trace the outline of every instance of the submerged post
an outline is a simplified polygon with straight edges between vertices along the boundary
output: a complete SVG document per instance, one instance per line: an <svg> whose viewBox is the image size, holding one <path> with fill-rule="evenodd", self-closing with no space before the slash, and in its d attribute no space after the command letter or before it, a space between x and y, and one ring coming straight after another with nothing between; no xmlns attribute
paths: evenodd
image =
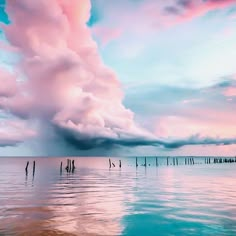
<svg viewBox="0 0 236 236"><path fill-rule="evenodd" d="M69 158L69 172L71 172L71 160Z"/></svg>
<svg viewBox="0 0 236 236"><path fill-rule="evenodd" d="M67 159L67 164L66 168L65 168L68 173L69 169L69 159Z"/></svg>
<svg viewBox="0 0 236 236"><path fill-rule="evenodd" d="M109 168L111 168L111 161L109 157Z"/></svg>
<svg viewBox="0 0 236 236"><path fill-rule="evenodd" d="M72 160L72 171L73 173L75 169L75 165L74 162L76 161Z"/></svg>
<svg viewBox="0 0 236 236"><path fill-rule="evenodd" d="M121 160L119 160L119 168L121 168Z"/></svg>
<svg viewBox="0 0 236 236"><path fill-rule="evenodd" d="M28 173L28 168L29 162L28 160L25 168L25 171L27 175Z"/></svg>
<svg viewBox="0 0 236 236"><path fill-rule="evenodd" d="M167 167L169 164L169 160L167 156Z"/></svg>
<svg viewBox="0 0 236 236"><path fill-rule="evenodd" d="M136 169L138 166L138 160L136 156Z"/></svg>
<svg viewBox="0 0 236 236"><path fill-rule="evenodd" d="M60 169L60 173L62 173L62 160L61 162Z"/></svg>
<svg viewBox="0 0 236 236"><path fill-rule="evenodd" d="M156 166L158 166L158 158L156 156Z"/></svg>
<svg viewBox="0 0 236 236"><path fill-rule="evenodd" d="M146 167L147 165L146 160L146 156L145 158L145 162L144 166Z"/></svg>
<svg viewBox="0 0 236 236"><path fill-rule="evenodd" d="M176 158L176 163L178 166L178 158Z"/></svg>
<svg viewBox="0 0 236 236"><path fill-rule="evenodd" d="M35 161L33 161L33 176L35 173Z"/></svg>

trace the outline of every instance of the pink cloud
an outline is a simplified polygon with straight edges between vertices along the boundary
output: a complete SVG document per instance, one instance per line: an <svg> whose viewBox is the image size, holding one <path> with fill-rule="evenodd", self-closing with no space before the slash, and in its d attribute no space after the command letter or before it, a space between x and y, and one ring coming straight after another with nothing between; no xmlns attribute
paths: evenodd
<svg viewBox="0 0 236 236"><path fill-rule="evenodd" d="M186 9L184 13L180 18L180 22L185 21L187 21L193 19L193 18L201 16L212 10L221 9L229 6L236 3L235 2L234 0L223 0L225 1L219 0L210 0L205 2L199 1L193 1L191 6L187 8Z"/></svg>
<svg viewBox="0 0 236 236"><path fill-rule="evenodd" d="M13 96L16 92L17 88L16 83L16 76L7 71L3 69L0 69L0 100L2 96L3 97L9 97Z"/></svg>
<svg viewBox="0 0 236 236"><path fill-rule="evenodd" d="M223 111L214 109L198 108L188 108L188 112L189 113L185 112L184 116L164 116L157 118L155 122L154 131L156 135L163 138L174 137L181 137L183 138L188 137L194 134L197 134L203 137L234 137L236 132L236 128L234 128L235 118L236 120L236 114L232 111Z"/></svg>
<svg viewBox="0 0 236 236"><path fill-rule="evenodd" d="M21 89L11 100L0 102L5 109L7 108L15 114L21 114L37 119L41 119L59 127L75 132L80 136L93 137L111 137L117 139L122 137L127 138L135 136L146 136L150 134L139 127L134 123L134 116L132 112L124 107L122 103L123 95L120 84L113 71L107 68L101 60L97 50L97 46L92 37L90 31L86 25L90 12L90 0L76 1L54 0L48 1L44 0L38 1L22 0L20 1L8 1L6 8L12 23L5 27L5 34L10 43L19 50L22 60L18 66L22 73L27 79L24 84L23 92Z"/></svg>
<svg viewBox="0 0 236 236"><path fill-rule="evenodd" d="M22 121L18 120L8 120L6 121L0 121L0 147L10 146L14 146L27 140L36 137L37 135L36 131L30 128L29 127L27 123L27 122Z"/></svg>
<svg viewBox="0 0 236 236"><path fill-rule="evenodd" d="M104 46L110 42L111 41L118 38L122 35L122 30L118 28L116 29L108 27L96 26L95 25L92 29L93 34L97 37L98 37L101 42L102 46Z"/></svg>
<svg viewBox="0 0 236 236"><path fill-rule="evenodd" d="M100 41L105 42L129 33L140 35L144 35L148 32L153 31L153 28L158 31L172 27L192 20L199 17L203 16L210 11L220 9L224 9L235 4L235 0L210 0L206 1L198 0L192 0L183 1L172 0L158 1L149 0L138 3L133 3L133 5L129 3L120 1L120 2L114 4L101 2L100 8L103 15L104 20L95 25L92 29ZM122 34L118 31L122 28Z"/></svg>
<svg viewBox="0 0 236 236"><path fill-rule="evenodd" d="M177 3L172 4L174 5L167 5L171 3L168 3L164 6L157 3L151 2L148 6L148 7L144 5L143 7L145 14L146 17L153 22L152 24L157 27L163 29L163 28L167 28L186 22L190 21L195 18L197 18L203 16L210 11L214 10L223 9L232 5L235 4L235 0L224 0L226 1L220 0L210 0L206 1L198 0L193 1L189 0L190 1L180 1ZM176 9L176 11L171 12L163 14L163 9L165 9L170 6L174 9ZM181 2L185 2L185 4L181 4Z"/></svg>
<svg viewBox="0 0 236 236"><path fill-rule="evenodd" d="M236 87L230 87L226 89L223 93L226 97L231 97L236 96Z"/></svg>

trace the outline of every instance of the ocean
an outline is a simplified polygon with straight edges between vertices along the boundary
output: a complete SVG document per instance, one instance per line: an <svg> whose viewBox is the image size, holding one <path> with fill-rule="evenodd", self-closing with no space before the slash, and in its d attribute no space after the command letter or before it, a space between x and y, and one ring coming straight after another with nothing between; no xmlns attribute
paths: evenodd
<svg viewBox="0 0 236 236"><path fill-rule="evenodd" d="M236 235L236 162L228 163L213 163L213 156L210 164L205 163L205 157L194 157L194 164L184 157L179 157L173 161L172 156L168 160L168 167L166 157L147 157L145 166L145 157L138 157L138 167L136 167L136 158L128 157L111 157L111 168L109 168L109 157L75 157L70 159L75 161L75 170L68 173L65 169L68 158L47 157L29 158L18 158L0 158L0 235L33 235L81 235L85 236L99 235L104 236L108 235L143 236L170 236L174 235L185 236L197 236L201 235L230 236ZM29 161L28 173L24 172L27 161ZM33 163L35 159L35 173L33 173ZM61 162L63 162L62 171L60 169ZM121 159L121 168L118 166Z"/></svg>

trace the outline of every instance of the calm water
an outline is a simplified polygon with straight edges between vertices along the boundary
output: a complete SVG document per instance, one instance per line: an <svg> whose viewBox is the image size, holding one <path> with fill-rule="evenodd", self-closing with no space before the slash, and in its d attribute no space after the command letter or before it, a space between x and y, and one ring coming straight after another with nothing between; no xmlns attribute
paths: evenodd
<svg viewBox="0 0 236 236"><path fill-rule="evenodd" d="M202 164L191 166L165 166L166 159L159 159L160 167L156 168L154 158L148 158L148 167L139 166L136 170L134 158L122 158L122 169L117 168L119 158L111 158L117 166L109 171L107 158L75 158L76 168L74 173L67 174L65 170L60 175L60 162L62 162L65 168L66 158L0 158L0 235L128 235L146 235L150 236L155 235L187 235L236 235L236 163L226 164ZM30 161L28 177L26 176L24 170L27 160ZM32 174L32 161L36 159L36 171L33 178ZM144 158L139 158L139 163L144 162ZM179 159L179 164L184 163L184 159ZM196 162L204 162L201 158Z"/></svg>

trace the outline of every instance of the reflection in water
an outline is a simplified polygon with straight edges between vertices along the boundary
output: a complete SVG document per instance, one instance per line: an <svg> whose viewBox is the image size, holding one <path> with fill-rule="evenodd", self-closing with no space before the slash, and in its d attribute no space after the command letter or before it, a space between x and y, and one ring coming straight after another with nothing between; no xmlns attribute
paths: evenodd
<svg viewBox="0 0 236 236"><path fill-rule="evenodd" d="M112 160L116 167L109 169L108 158L76 158L76 169L68 174L61 166L61 160L66 166L66 159L58 158L40 158L36 159L37 167L35 174L31 165L28 170L28 174L24 175L24 166L27 160L22 158L14 158L0 159L0 171L1 175L0 182L0 235L236 235L236 207L235 172L236 164L181 166L164 166L166 159L158 160L158 169L156 165L156 159L148 159L146 168L140 165L136 169L136 160L131 158L122 158L122 169L119 168L120 158ZM140 163L145 163L145 159L140 159Z"/></svg>

